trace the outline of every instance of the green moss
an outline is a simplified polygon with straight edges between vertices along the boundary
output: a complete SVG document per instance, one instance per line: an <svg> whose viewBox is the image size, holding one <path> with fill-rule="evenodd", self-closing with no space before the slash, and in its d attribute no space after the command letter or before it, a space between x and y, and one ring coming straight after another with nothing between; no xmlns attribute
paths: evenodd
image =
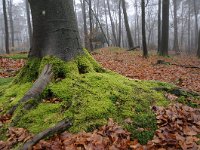
<svg viewBox="0 0 200 150"><path fill-rule="evenodd" d="M15 83L23 83L32 82L36 80L38 76L38 69L40 65L41 59L35 58L30 58L27 63L22 69L15 79L14 82Z"/></svg>
<svg viewBox="0 0 200 150"><path fill-rule="evenodd" d="M35 108L30 110L21 110L22 106L18 108L13 117L12 125L25 128L35 134L55 125L58 122L65 118L70 118L73 122L73 126L68 130L71 132L78 132L83 130L87 131L91 131L100 126L106 124L108 118L112 118L121 125L132 133L132 138L138 138L141 143L145 143L152 138L156 128L156 120L155 116L151 110L151 106L157 105L166 106L170 103L168 102L161 91L160 92L153 90L157 87L163 87L172 88L173 86L168 84L152 81L131 80L113 72L103 70L101 66L85 51L85 55L80 56L69 62L64 62L54 57L46 57L35 66L36 72L40 72L46 64L52 64L55 80L49 84L42 94L42 98L55 97L64 100L58 104L42 103ZM3 105L6 109L15 104L23 95L32 84L23 82L30 81L30 77L25 77L25 69L18 76L23 78L21 85L15 84L7 89L0 100L6 104L14 96L14 100L7 106ZM35 61L31 62L28 62L29 66L27 70L29 71L35 67L32 66ZM131 124L125 123L127 118L129 118L134 122ZM138 131L138 128L144 128L144 131ZM57 79L61 77L61 81Z"/></svg>

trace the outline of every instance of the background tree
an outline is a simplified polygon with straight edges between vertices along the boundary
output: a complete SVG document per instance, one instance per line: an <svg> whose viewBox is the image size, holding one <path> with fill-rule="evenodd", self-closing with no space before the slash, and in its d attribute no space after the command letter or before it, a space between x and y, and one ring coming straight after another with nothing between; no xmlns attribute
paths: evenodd
<svg viewBox="0 0 200 150"><path fill-rule="evenodd" d="M4 19L5 31L5 43L6 53L9 54L10 53L9 50L9 36L8 25L7 12L6 5L6 1L4 0L2 0L3 8Z"/></svg>
<svg viewBox="0 0 200 150"><path fill-rule="evenodd" d="M162 6L161 0L158 0L158 53L160 53L161 43L161 4Z"/></svg>
<svg viewBox="0 0 200 150"><path fill-rule="evenodd" d="M160 55L164 56L168 56L168 50L169 34L169 0L163 0L162 3L162 39L161 46Z"/></svg>
<svg viewBox="0 0 200 150"><path fill-rule="evenodd" d="M122 0L122 6L124 17L124 22L126 30L128 40L129 48L130 49L134 48L134 45L132 37L131 32L129 25L127 12L126 9L126 5L125 0Z"/></svg>
<svg viewBox="0 0 200 150"><path fill-rule="evenodd" d="M26 13L27 21L28 32L29 38L30 48L32 45L32 27L30 13L30 8L28 0L25 0Z"/></svg>
<svg viewBox="0 0 200 150"><path fill-rule="evenodd" d="M148 57L148 53L146 41L146 36L145 21L145 0L141 0L141 4L142 14L142 36L143 50L143 55L146 59Z"/></svg>
<svg viewBox="0 0 200 150"><path fill-rule="evenodd" d="M14 34L15 36L14 32L14 28L13 17L13 0L8 0L8 11L10 24L10 28L11 38L11 42L12 50L14 50L15 44L14 37L15 39Z"/></svg>
<svg viewBox="0 0 200 150"><path fill-rule="evenodd" d="M199 57L200 59L200 29L199 31L198 40L198 44L197 57Z"/></svg>

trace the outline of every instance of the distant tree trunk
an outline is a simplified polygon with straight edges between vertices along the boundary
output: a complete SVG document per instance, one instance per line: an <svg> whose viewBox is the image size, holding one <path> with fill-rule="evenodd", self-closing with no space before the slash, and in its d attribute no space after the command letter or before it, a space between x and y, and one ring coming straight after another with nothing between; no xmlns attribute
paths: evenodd
<svg viewBox="0 0 200 150"><path fill-rule="evenodd" d="M112 32L114 40L114 45L118 44L117 43L117 39L116 34L115 27L111 13L109 0L107 0L108 11L111 24Z"/></svg>
<svg viewBox="0 0 200 150"><path fill-rule="evenodd" d="M122 0L122 6L124 17L124 23L126 28L127 36L129 47L130 49L135 47L134 46L134 45L131 33L129 25L127 13L126 9L125 0Z"/></svg>
<svg viewBox="0 0 200 150"><path fill-rule="evenodd" d="M105 13L106 25L106 32L108 40L108 47L110 44L110 37L109 33L108 22L107 11L106 4L106 0L104 0L104 9Z"/></svg>
<svg viewBox="0 0 200 150"><path fill-rule="evenodd" d="M142 14L142 36L143 50L143 57L147 58L148 57L148 53L146 41L146 36L145 21L145 0L141 0L141 4Z"/></svg>
<svg viewBox="0 0 200 150"><path fill-rule="evenodd" d="M158 53L160 53L161 45L161 3L162 5L161 0L158 0L158 51L157 49Z"/></svg>
<svg viewBox="0 0 200 150"><path fill-rule="evenodd" d="M118 43L118 47L121 47L121 43L122 35L121 37L122 32L122 28L121 30L122 26L121 27L122 24L121 19L122 21L121 10L121 0L119 0L119 30Z"/></svg>
<svg viewBox="0 0 200 150"><path fill-rule="evenodd" d="M50 55L55 56L59 58L67 61L72 59L76 57L76 56L84 53L82 47L80 43L80 38L79 36L77 22L73 6L73 0L47 0L43 1L35 0L29 0L31 8L33 23L33 41L32 48L30 52L30 57L37 57L41 58L45 56Z"/></svg>
<svg viewBox="0 0 200 150"><path fill-rule="evenodd" d="M139 23L138 10L137 0L135 0L135 5L136 13L136 17L137 31L137 44L140 45L140 32ZM136 32L136 31L135 30L135 32Z"/></svg>
<svg viewBox="0 0 200 150"><path fill-rule="evenodd" d="M198 44L197 57L200 58L200 29L199 31L198 40Z"/></svg>
<svg viewBox="0 0 200 150"><path fill-rule="evenodd" d="M89 0L89 16L90 28L90 32L89 41L90 47L90 51L93 51L93 45L92 43L93 39L92 41L93 37L93 26L92 19L93 21L92 10L92 2L93 1Z"/></svg>
<svg viewBox="0 0 200 150"><path fill-rule="evenodd" d="M188 9L189 7L188 14L188 53L192 52L191 51L191 28L190 30L191 26L190 28L191 18L191 7L190 9L191 5L189 0L188 2Z"/></svg>
<svg viewBox="0 0 200 150"><path fill-rule="evenodd" d="M198 15L196 3L196 0L193 0L194 8L195 22L195 49L196 47L197 45L198 47Z"/></svg>
<svg viewBox="0 0 200 150"><path fill-rule="evenodd" d="M177 0L173 0L174 10L174 44L173 49L175 50L176 54L179 54L180 53L179 50L178 36L178 32L177 17Z"/></svg>
<svg viewBox="0 0 200 150"><path fill-rule="evenodd" d="M168 50L169 34L169 0L163 0L162 15L162 39L161 46L160 55L163 56L168 56Z"/></svg>
<svg viewBox="0 0 200 150"><path fill-rule="evenodd" d="M83 15L84 27L84 44L86 49L89 49L88 38L87 22L87 21L86 17L87 19L86 14L86 4L85 0L81 1L83 0L80 0L82 4L82 11Z"/></svg>
<svg viewBox="0 0 200 150"><path fill-rule="evenodd" d="M12 10L13 12L12 6L13 8L13 0L9 0L8 3L8 11L9 9L8 13L9 11L10 24L11 38L11 44L13 51L15 46L14 41L14 29L13 18L13 14Z"/></svg>
<svg viewBox="0 0 200 150"><path fill-rule="evenodd" d="M32 31L32 27L30 15L30 8L28 0L25 0L26 11L27 23L28 27L28 31L29 39L30 47L32 47L32 35L33 37L32 33L33 35Z"/></svg>
<svg viewBox="0 0 200 150"><path fill-rule="evenodd" d="M5 43L6 53L9 54L10 53L9 50L9 39L8 24L7 14L6 5L6 1L4 0L2 0L3 8L4 21L5 27Z"/></svg>

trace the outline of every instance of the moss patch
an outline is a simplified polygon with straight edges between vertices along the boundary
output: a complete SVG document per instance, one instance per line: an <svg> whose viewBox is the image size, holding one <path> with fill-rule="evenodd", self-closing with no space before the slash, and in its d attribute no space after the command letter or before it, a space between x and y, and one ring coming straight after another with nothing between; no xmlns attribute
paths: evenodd
<svg viewBox="0 0 200 150"><path fill-rule="evenodd" d="M36 79L39 73L46 64L53 64L54 79L42 93L42 98L55 97L62 99L62 102L57 104L45 103L41 103L35 108L28 111L22 111L18 108L13 117L12 125L25 128L35 134L55 125L59 121L65 118L73 119L73 125L70 129L70 132L91 131L107 123L108 118L112 118L121 125L132 133L132 138L138 138L141 143L145 143L153 137L154 132L156 129L156 120L155 116L151 110L151 106L156 105L166 106L170 103L165 98L162 91L159 92L154 90L157 87L165 87L170 88L174 87L169 84L152 81L148 81L132 80L115 73L104 70L86 51L86 54L78 57L72 61L66 63L54 57L47 56L41 60L33 59L29 60L28 63L21 72L13 85L7 88L0 99L1 104L5 111L9 109L10 106L15 104L25 93L32 85L31 81ZM124 121L127 119L131 119L133 123ZM145 129L143 131L139 130L141 128ZM9 102L11 98L13 101ZM34 76L28 75L29 73Z"/></svg>

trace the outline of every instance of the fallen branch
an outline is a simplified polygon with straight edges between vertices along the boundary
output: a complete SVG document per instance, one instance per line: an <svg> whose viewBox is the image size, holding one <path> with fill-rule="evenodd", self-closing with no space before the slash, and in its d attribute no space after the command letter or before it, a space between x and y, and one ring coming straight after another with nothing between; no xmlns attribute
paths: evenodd
<svg viewBox="0 0 200 150"><path fill-rule="evenodd" d="M136 47L131 48L126 51L132 51L138 48L140 48L140 46L136 46Z"/></svg>
<svg viewBox="0 0 200 150"><path fill-rule="evenodd" d="M72 126L72 123L67 119L66 119L62 121L53 127L46 130L33 137L32 139L25 143L21 149L22 150L28 150L33 149L31 148L41 140L47 137L49 137L55 134L64 132L66 130Z"/></svg>
<svg viewBox="0 0 200 150"><path fill-rule="evenodd" d="M51 80L51 79L53 75L52 69L52 65L49 65L49 64L45 66L42 72L39 77L35 82L32 87L24 96L20 101L9 110L7 114L10 115L12 115L15 111L19 105L25 102L26 102L31 99L38 98L39 96L43 91Z"/></svg>
<svg viewBox="0 0 200 150"><path fill-rule="evenodd" d="M168 62L166 62L163 60L157 60L156 66L158 64L171 65L173 65L182 67L187 68L193 68L200 69L200 67L196 66L190 66L177 64L172 63Z"/></svg>

